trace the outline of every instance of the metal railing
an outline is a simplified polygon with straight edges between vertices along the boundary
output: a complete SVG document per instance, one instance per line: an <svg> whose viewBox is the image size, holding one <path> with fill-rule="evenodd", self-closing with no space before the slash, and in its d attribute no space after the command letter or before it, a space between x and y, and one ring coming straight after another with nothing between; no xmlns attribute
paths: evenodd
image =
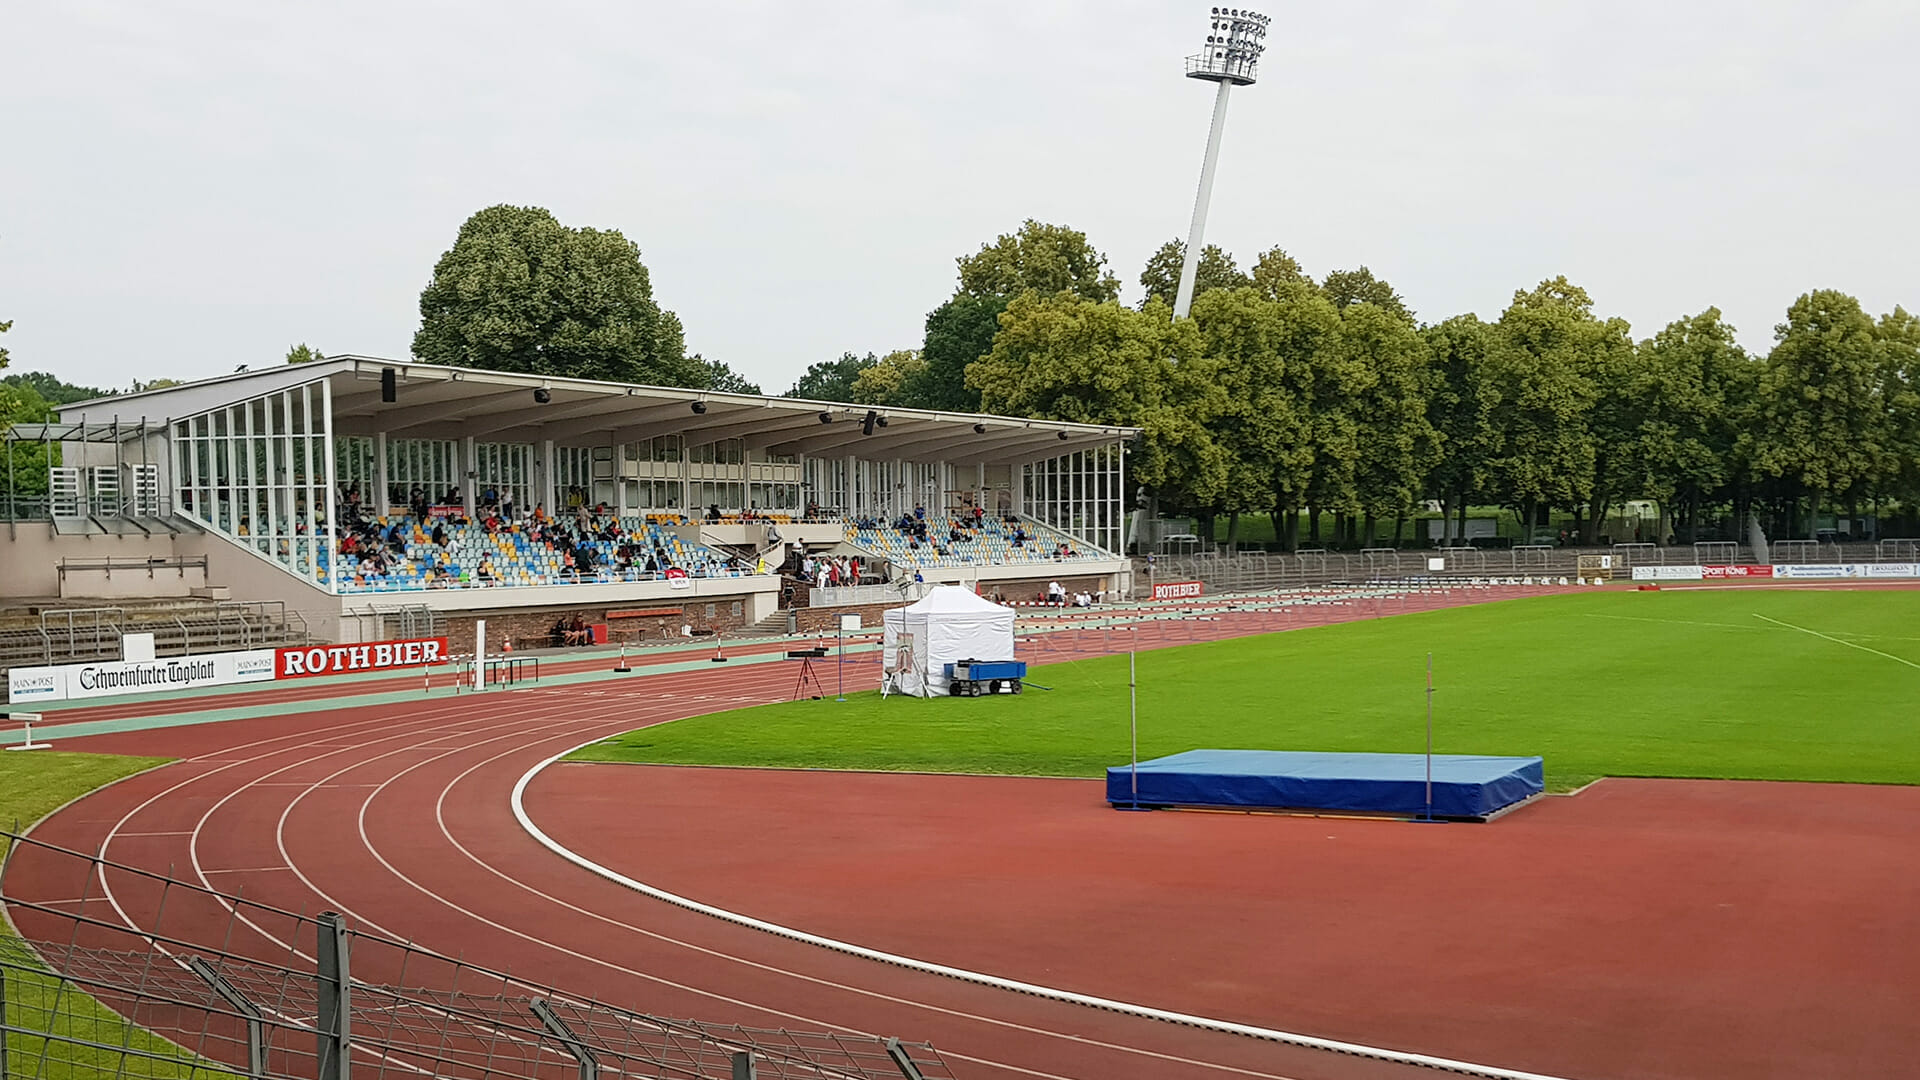
<svg viewBox="0 0 1920 1080"><path fill-rule="evenodd" d="M953 1075L932 1046L850 1033L778 1031L660 1017L601 1003L591 994L554 988L350 926L339 913L299 914L0 831L14 848L0 870L0 895L23 937L0 940L0 1077L87 1075L165 1080L247 1078L251 1080L345 1080L352 1065L421 1078L479 1080L594 1080L600 1074L678 1080L951 1080ZM121 906L142 913L138 931L121 918Z"/></svg>

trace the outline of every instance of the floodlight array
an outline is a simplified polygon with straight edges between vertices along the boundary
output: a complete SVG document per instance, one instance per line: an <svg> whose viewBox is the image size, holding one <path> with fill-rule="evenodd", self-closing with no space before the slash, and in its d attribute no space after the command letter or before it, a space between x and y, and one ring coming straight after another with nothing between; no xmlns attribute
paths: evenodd
<svg viewBox="0 0 1920 1080"><path fill-rule="evenodd" d="M1187 73L1189 77L1249 85L1256 81L1258 62L1264 50L1264 40L1271 18L1248 9L1211 8L1209 31L1204 51L1187 59Z"/></svg>

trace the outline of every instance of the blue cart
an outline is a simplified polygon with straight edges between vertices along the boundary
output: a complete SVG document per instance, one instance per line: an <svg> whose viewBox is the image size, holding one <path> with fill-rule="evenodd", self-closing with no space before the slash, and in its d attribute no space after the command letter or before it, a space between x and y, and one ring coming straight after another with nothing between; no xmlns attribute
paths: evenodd
<svg viewBox="0 0 1920 1080"><path fill-rule="evenodd" d="M1026 662L1014 660L990 661L966 660L945 665L945 673L950 681L949 692L952 696L981 696L985 694L1011 693L1018 694L1022 692L1022 682L1027 673Z"/></svg>

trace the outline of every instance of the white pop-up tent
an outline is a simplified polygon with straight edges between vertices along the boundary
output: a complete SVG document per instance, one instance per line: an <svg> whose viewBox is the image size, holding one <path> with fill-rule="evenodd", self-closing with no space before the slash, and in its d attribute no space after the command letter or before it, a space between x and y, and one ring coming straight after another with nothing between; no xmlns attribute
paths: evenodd
<svg viewBox="0 0 1920 1080"><path fill-rule="evenodd" d="M971 590L960 586L938 586L919 602L884 612L883 667L892 686L901 692L923 696L947 693L949 684L944 665L961 660L1013 660L1015 610L981 598Z"/></svg>

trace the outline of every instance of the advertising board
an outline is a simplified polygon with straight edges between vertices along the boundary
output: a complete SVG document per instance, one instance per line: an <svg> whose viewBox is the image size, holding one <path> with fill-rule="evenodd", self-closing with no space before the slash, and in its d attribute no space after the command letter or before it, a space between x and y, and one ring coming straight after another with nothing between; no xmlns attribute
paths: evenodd
<svg viewBox="0 0 1920 1080"><path fill-rule="evenodd" d="M1706 568L1699 565L1656 565L1654 566L1634 566L1630 568L1632 581L1702 580Z"/></svg>
<svg viewBox="0 0 1920 1080"><path fill-rule="evenodd" d="M1774 568L1774 576L1781 578L1808 579L1845 579L1857 576L1855 564L1831 563L1823 564L1777 564Z"/></svg>
<svg viewBox="0 0 1920 1080"><path fill-rule="evenodd" d="M1766 565L1711 565L1702 567L1704 579L1769 579L1773 577L1774 567Z"/></svg>
<svg viewBox="0 0 1920 1080"><path fill-rule="evenodd" d="M149 661L106 661L10 670L9 675L9 698L12 703L95 699L139 693L268 681L274 679L274 650L263 649L166 658Z"/></svg>
<svg viewBox="0 0 1920 1080"><path fill-rule="evenodd" d="M1157 600L1195 598L1203 595L1204 586L1202 581L1185 581L1181 582L1155 583L1152 588L1152 599Z"/></svg>
<svg viewBox="0 0 1920 1080"><path fill-rule="evenodd" d="M415 667L445 662L450 654L447 637L436 637L336 646L290 647L276 650L275 674L277 678L296 678Z"/></svg>

